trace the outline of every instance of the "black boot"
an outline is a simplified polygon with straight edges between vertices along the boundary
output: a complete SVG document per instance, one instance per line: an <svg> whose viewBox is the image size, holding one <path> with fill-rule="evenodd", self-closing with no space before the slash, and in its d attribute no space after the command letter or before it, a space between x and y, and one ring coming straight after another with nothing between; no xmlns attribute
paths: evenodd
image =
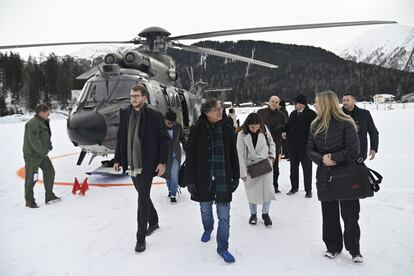
<svg viewBox="0 0 414 276"><path fill-rule="evenodd" d="M158 223L156 224L151 226L151 225L147 228L146 235L147 236L149 236L153 234L155 230L159 229L159 225Z"/></svg>
<svg viewBox="0 0 414 276"><path fill-rule="evenodd" d="M258 224L257 223L257 216L256 214L252 214L250 217L249 222L249 224L254 225Z"/></svg>
<svg viewBox="0 0 414 276"><path fill-rule="evenodd" d="M145 241L141 243L139 242L136 243L135 250L137 252L142 252L146 250L146 243Z"/></svg>
<svg viewBox="0 0 414 276"><path fill-rule="evenodd" d="M266 214L262 214L262 218L266 227L270 227L272 226L272 222L267 212Z"/></svg>

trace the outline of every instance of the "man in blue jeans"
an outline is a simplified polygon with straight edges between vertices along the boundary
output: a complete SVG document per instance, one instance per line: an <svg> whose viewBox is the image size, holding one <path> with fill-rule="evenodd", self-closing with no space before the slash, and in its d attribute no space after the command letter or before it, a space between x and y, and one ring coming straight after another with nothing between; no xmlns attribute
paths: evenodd
<svg viewBox="0 0 414 276"><path fill-rule="evenodd" d="M186 160L185 181L191 195L191 199L200 203L201 216L204 230L201 239L202 242L209 242L214 226L214 221L212 207L214 202L216 205L218 221L217 238L217 253L222 257L225 262L230 263L236 262L234 256L228 251L230 222L230 203L232 199L232 194L238 187L240 175L235 133L231 126L222 121L222 108L219 102L215 100L208 100L201 107L201 114L196 124L191 127L186 148Z"/></svg>
<svg viewBox="0 0 414 276"><path fill-rule="evenodd" d="M175 112L170 110L165 113L165 122L166 128L170 138L168 148L168 158L165 175L163 176L166 180L166 182L168 189L168 196L172 204L177 202L176 197L178 182L178 176L179 170L181 163L181 149L180 142L184 148L185 147L186 137L181 125L176 122L177 116Z"/></svg>

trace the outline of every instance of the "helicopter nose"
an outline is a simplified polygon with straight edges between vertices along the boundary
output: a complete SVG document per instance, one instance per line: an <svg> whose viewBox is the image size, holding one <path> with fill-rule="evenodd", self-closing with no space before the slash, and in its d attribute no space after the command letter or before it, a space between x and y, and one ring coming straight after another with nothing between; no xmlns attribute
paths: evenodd
<svg viewBox="0 0 414 276"><path fill-rule="evenodd" d="M67 124L67 128L68 134L72 142L76 145L93 145L97 144L101 145L103 143L107 130L105 119L100 113L94 112L84 112L79 114L75 114L68 119Z"/></svg>

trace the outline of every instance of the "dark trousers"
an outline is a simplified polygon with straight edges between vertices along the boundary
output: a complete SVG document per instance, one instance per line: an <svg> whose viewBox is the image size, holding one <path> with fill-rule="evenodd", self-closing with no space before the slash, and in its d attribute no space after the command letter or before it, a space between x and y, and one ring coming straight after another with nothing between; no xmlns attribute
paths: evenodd
<svg viewBox="0 0 414 276"><path fill-rule="evenodd" d="M37 181L35 178L35 174L38 174L39 167L43 172L43 176L45 192L45 200L47 200L54 197L53 188L55 176L55 171L53 165L51 161L47 156L43 158L37 157L29 157L25 156L25 198L26 202L35 202L34 193L33 189Z"/></svg>
<svg viewBox="0 0 414 276"><path fill-rule="evenodd" d="M137 221L138 227L136 236L138 243L143 243L145 240L147 228L148 224L152 226L158 223L158 217L156 209L155 209L150 197L150 193L152 182L152 177L147 179L142 177L141 175L137 175L136 177L132 177L133 183L138 193L138 200Z"/></svg>
<svg viewBox="0 0 414 276"><path fill-rule="evenodd" d="M298 190L299 186L299 164L301 164L303 172L304 182L304 187L306 192L310 192L312 189L312 162L308 156L306 150L300 151L290 150L290 170L291 190Z"/></svg>
<svg viewBox="0 0 414 276"><path fill-rule="evenodd" d="M282 139L281 142L282 154L283 154L285 159L289 159L290 158L288 146L287 141L286 139Z"/></svg>
<svg viewBox="0 0 414 276"><path fill-rule="evenodd" d="M279 154L276 154L275 160L273 164L273 184L275 191L278 190L278 185L279 169Z"/></svg>
<svg viewBox="0 0 414 276"><path fill-rule="evenodd" d="M359 200L350 200L346 201L321 201L323 221L323 240L326 245L328 251L335 252L341 252L343 245L344 240L346 250L350 252L354 256L360 253L360 246L359 242L360 238L360 229L358 223L360 208ZM342 236L342 231L340 221L340 214L344 222L344 233Z"/></svg>

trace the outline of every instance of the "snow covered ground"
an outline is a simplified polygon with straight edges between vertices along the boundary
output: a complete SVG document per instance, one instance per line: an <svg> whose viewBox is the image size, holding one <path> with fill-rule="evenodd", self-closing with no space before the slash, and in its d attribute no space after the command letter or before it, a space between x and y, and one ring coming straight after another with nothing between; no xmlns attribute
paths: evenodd
<svg viewBox="0 0 414 276"><path fill-rule="evenodd" d="M414 275L414 236L411 231L414 224L414 191L412 173L414 154L414 131L412 121L414 114L414 104L405 105L393 105L393 110L376 109L374 105L368 105L380 133L380 148L376 159L366 164L382 173L384 177L380 192L373 197L361 201L361 251L366 261L362 264L354 264L346 250L333 261L323 257L325 248L321 238L321 217L320 204L316 197L305 199L302 184L299 193L289 197L285 194L289 189L289 163L283 160L280 165L280 187L282 192L272 204L270 213L274 227L266 229L261 221L256 227L248 224L249 212L242 183L236 192L231 208L230 251L236 256L236 264L226 265L216 252L215 232L207 244L200 242L202 230L198 204L190 200L187 191L183 191L176 205L169 204L166 185L159 184L153 186L152 197L160 218L160 229L147 239L147 250L140 254L134 252L135 241L137 194L132 186L91 187L85 197L71 195L71 186L55 185L55 192L64 200L53 205L44 205L44 190L41 184L36 185L35 193L40 209L24 208L23 181L16 173L24 164L21 151L24 122L15 121L0 125L1 160L0 187L0 275L169 275L389 275ZM84 172L98 165L100 160L96 159L91 166L75 166L77 155L66 155L80 151L70 143L66 135L65 120L51 120L54 148L51 154L57 172L56 181L60 183L73 182L74 177L85 178ZM118 179L91 177L88 183L131 183L128 177ZM241 120L248 114L242 110L237 110ZM161 179L153 179L158 183Z"/></svg>

